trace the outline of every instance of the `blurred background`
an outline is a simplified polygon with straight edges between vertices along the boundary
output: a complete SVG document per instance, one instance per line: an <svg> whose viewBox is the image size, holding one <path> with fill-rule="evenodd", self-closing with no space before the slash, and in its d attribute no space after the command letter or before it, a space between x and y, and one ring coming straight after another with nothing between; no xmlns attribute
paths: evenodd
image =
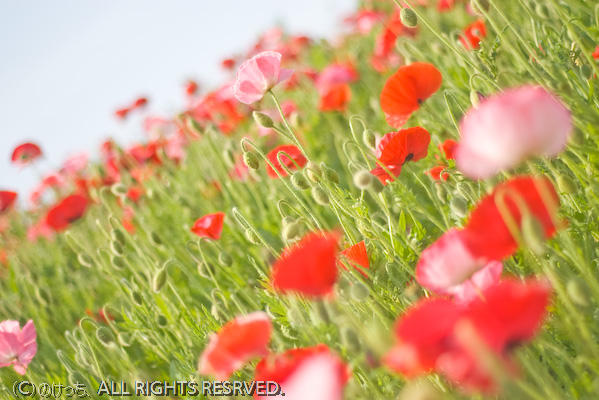
<svg viewBox="0 0 599 400"><path fill-rule="evenodd" d="M143 138L140 119L136 118L123 122L113 116L116 109L127 106L139 96L148 97L150 114L170 116L185 106L184 83L193 78L204 88L209 89L224 84L230 75L221 68L221 61L239 53L245 53L262 32L279 25L289 33L306 35L313 38L330 37L341 30L343 17L355 9L356 0L126 0L105 0L101 2L74 0L30 0L0 1L0 190L20 191L22 202L28 196L28 192L39 180L40 174L58 166L70 155L87 152L92 159L97 155L99 144L111 135L122 145ZM10 164L10 157L15 145L31 140L40 146L46 157L36 167L22 170Z"/></svg>

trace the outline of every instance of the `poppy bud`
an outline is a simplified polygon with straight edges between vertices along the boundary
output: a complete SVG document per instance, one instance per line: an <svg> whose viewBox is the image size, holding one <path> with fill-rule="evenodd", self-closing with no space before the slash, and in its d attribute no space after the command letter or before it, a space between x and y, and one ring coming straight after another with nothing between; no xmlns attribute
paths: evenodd
<svg viewBox="0 0 599 400"><path fill-rule="evenodd" d="M105 346L110 345L115 340L113 332L108 327L102 326L96 330L96 336L101 343Z"/></svg>
<svg viewBox="0 0 599 400"><path fill-rule="evenodd" d="M245 233L246 239L250 242L257 245L262 244L262 243L259 237L255 231L253 229L249 228L245 230Z"/></svg>
<svg viewBox="0 0 599 400"><path fill-rule="evenodd" d="M324 175L327 180L328 181L335 184L339 184L340 183L340 179L338 173L333 169L326 166L324 166Z"/></svg>
<svg viewBox="0 0 599 400"><path fill-rule="evenodd" d="M269 116L265 114L260 112L254 111L253 113L253 117L257 124L263 127L268 128L273 128L274 126L273 120Z"/></svg>
<svg viewBox="0 0 599 400"><path fill-rule="evenodd" d="M458 218L462 218L466 215L468 207L466 200L462 197L453 197L450 202L450 208L451 210Z"/></svg>
<svg viewBox="0 0 599 400"><path fill-rule="evenodd" d="M575 181L568 176L566 175L559 175L557 179L557 185L559 189L562 193L571 194L572 194L576 193L577 189L577 187Z"/></svg>
<svg viewBox="0 0 599 400"><path fill-rule="evenodd" d="M480 104L480 96L478 92L474 90L471 90L470 93L470 100L473 107L477 108Z"/></svg>
<svg viewBox="0 0 599 400"><path fill-rule="evenodd" d="M470 5L473 12L477 14L482 16L483 14L482 10L483 11L488 12L490 7L489 1L487 0L471 0Z"/></svg>
<svg viewBox="0 0 599 400"><path fill-rule="evenodd" d="M157 324L162 327L166 326L168 323L168 322L167 318L163 315L159 315L157 319Z"/></svg>
<svg viewBox="0 0 599 400"><path fill-rule="evenodd" d="M88 256L84 254L80 253L79 255L78 253L78 260L81 265L85 267L90 268L92 267L93 263L92 259Z"/></svg>
<svg viewBox="0 0 599 400"><path fill-rule="evenodd" d="M412 9L405 7L401 9L400 15L400 19L403 25L409 28L414 28L418 26L418 19L416 14Z"/></svg>
<svg viewBox="0 0 599 400"><path fill-rule="evenodd" d="M249 151L247 151L243 153L243 159L245 164L250 168L256 171L259 167L259 163L258 159L254 153Z"/></svg>
<svg viewBox="0 0 599 400"><path fill-rule="evenodd" d="M215 271L214 267L209 263L204 263L202 262L198 264L198 273L203 277L209 279L211 279L211 275L213 275Z"/></svg>
<svg viewBox="0 0 599 400"><path fill-rule="evenodd" d="M122 245L118 242L114 240L110 242L110 248L113 254L116 255L123 255L123 249Z"/></svg>
<svg viewBox="0 0 599 400"><path fill-rule="evenodd" d="M365 190L371 185L372 181L372 174L369 172L365 170L360 170L354 174L353 179L354 183L356 187L362 190Z"/></svg>
<svg viewBox="0 0 599 400"><path fill-rule="evenodd" d="M370 295L370 291L367 286L360 282L356 282L351 286L350 290L350 294L353 300L358 301L362 301L366 300L369 296Z"/></svg>
<svg viewBox="0 0 599 400"><path fill-rule="evenodd" d="M588 287L585 282L577 278L572 278L574 279L569 280L566 287L567 292L571 300L576 304L582 307L586 307L590 305L589 298L589 292Z"/></svg>
<svg viewBox="0 0 599 400"><path fill-rule="evenodd" d="M152 290L156 293L160 292L160 291L166 283L167 279L167 273L165 265L158 270L156 272L152 280Z"/></svg>
<svg viewBox="0 0 599 400"><path fill-rule="evenodd" d="M363 143L368 147L374 150L376 147L376 138L375 134L371 131L367 129L363 131L363 135L362 140L363 138Z"/></svg>
<svg viewBox="0 0 599 400"><path fill-rule="evenodd" d="M110 189L113 195L117 196L118 197L122 197L126 196L127 192L127 188L123 185L119 183L115 183L117 184L113 184Z"/></svg>
<svg viewBox="0 0 599 400"><path fill-rule="evenodd" d="M282 226L286 226L288 224L292 223L296 221L295 218L294 218L290 216L285 216L282 220Z"/></svg>
<svg viewBox="0 0 599 400"><path fill-rule="evenodd" d="M306 169L307 171L308 178L314 182L318 182L319 181L321 176L322 176L322 170L317 164L310 162L309 162Z"/></svg>
<svg viewBox="0 0 599 400"><path fill-rule="evenodd" d="M282 231L282 234L283 240L287 241L291 241L298 237L298 236L300 232L300 224L296 222L292 222L290 223L285 225Z"/></svg>
<svg viewBox="0 0 599 400"><path fill-rule="evenodd" d="M134 303L139 306L142 306L144 302L143 300L143 296L141 292L136 290L131 293L131 297Z"/></svg>
<svg viewBox="0 0 599 400"><path fill-rule="evenodd" d="M354 329L346 326L342 328L341 333L341 341L344 347L345 347L351 352L355 353L359 353L361 348L361 344L358 336Z"/></svg>
<svg viewBox="0 0 599 400"><path fill-rule="evenodd" d="M113 255L111 258L111 262L113 266L116 270L123 270L126 266L124 259L121 256L117 255Z"/></svg>
<svg viewBox="0 0 599 400"><path fill-rule="evenodd" d="M213 303L211 306L211 313L214 318L218 321L220 322L221 321L224 319L223 315L219 308L217 304Z"/></svg>
<svg viewBox="0 0 599 400"><path fill-rule="evenodd" d="M233 153L231 149L227 148L225 149L223 149L223 157L226 163L227 163L230 165L234 165L235 163L235 161Z"/></svg>
<svg viewBox="0 0 599 400"><path fill-rule="evenodd" d="M126 238L122 230L117 228L116 228L112 230L111 235L114 241L115 241L123 245L126 243Z"/></svg>
<svg viewBox="0 0 599 400"><path fill-rule="evenodd" d="M330 201L329 197L325 190L323 189L319 186L314 186L312 189L311 194L313 198L316 202L317 203L321 205L328 205Z"/></svg>
<svg viewBox="0 0 599 400"><path fill-rule="evenodd" d="M525 215L522 219L522 223L521 230L523 240L526 246L534 253L538 255L542 254L544 250L544 245L545 237L543 225L541 223L538 219L531 215Z"/></svg>
<svg viewBox="0 0 599 400"><path fill-rule="evenodd" d="M202 131L202 128L200 124L193 118L189 117L188 119L187 117L186 123L187 127L193 132L198 135L201 135Z"/></svg>
<svg viewBox="0 0 599 400"><path fill-rule="evenodd" d="M382 192L383 191L385 187L381 181L377 178L378 179L371 179L371 183L370 188L373 192L377 193L377 194Z"/></svg>
<svg viewBox="0 0 599 400"><path fill-rule="evenodd" d="M291 177L291 182L294 187L298 190L305 190L310 188L310 185L308 181L302 173L298 171L294 173Z"/></svg>
<svg viewBox="0 0 599 400"><path fill-rule="evenodd" d="M159 235L155 232L151 232L150 237L151 241L156 245L162 245L163 242L162 241Z"/></svg>
<svg viewBox="0 0 599 400"><path fill-rule="evenodd" d="M223 252L221 252L218 257L219 263L223 266L228 267L232 265L233 261L232 257L227 253Z"/></svg>

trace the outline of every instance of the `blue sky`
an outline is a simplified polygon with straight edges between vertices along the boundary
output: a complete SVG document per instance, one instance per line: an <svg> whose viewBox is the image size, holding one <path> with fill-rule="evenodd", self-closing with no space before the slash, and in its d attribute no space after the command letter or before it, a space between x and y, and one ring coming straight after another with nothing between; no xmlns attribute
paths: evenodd
<svg viewBox="0 0 599 400"><path fill-rule="evenodd" d="M180 109L183 103L182 86L187 78L194 78L209 88L224 82L225 76L219 67L222 59L246 49L260 33L279 23L293 33L330 37L342 28L341 19L355 8L356 2L351 0L105 0L98 2L75 0L2 0L0 4L0 190L28 191L37 181L38 171L17 169L9 163L12 148L24 141L36 141L48 157L39 166L42 171L58 166L68 155L87 150L93 158L99 143L110 135L124 144L143 137L138 121L122 124L113 117L114 110L143 94L150 99L150 110L167 115Z"/></svg>

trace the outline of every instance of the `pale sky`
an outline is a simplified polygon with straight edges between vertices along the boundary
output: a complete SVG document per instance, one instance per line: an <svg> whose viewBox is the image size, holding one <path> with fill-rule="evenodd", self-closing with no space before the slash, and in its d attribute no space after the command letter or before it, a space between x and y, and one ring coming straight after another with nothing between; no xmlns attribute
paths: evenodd
<svg viewBox="0 0 599 400"><path fill-rule="evenodd" d="M57 166L69 155L86 151L93 157L97 155L97 146L108 136L115 137L120 144L143 139L139 119L123 124L113 117L114 110L129 103L142 94L150 99L149 110L164 115L172 114L184 105L183 84L189 77L195 79L205 87L213 87L223 83L226 75L221 71L220 60L244 51L261 33L279 23L290 32L315 37L331 37L342 29L342 17L352 12L356 5L356 0L105 0L98 2L82 0L0 0L0 190L17 190L25 197L36 182L39 172L29 169L21 171L10 164L10 155L15 146L25 141L35 141L47 156L38 169L44 171Z"/></svg>

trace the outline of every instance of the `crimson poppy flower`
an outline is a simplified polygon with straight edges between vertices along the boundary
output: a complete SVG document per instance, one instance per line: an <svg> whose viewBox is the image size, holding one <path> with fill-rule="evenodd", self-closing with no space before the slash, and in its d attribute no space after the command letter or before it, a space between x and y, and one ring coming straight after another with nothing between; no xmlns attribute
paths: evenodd
<svg viewBox="0 0 599 400"><path fill-rule="evenodd" d="M239 316L225 324L218 333L212 335L208 345L201 355L199 360L198 369L200 374L213 376L220 380L226 380L233 373L254 357L265 355L268 351L267 347L272 331L272 325L270 319L266 313L260 311L251 313L246 316Z"/></svg>
<svg viewBox="0 0 599 400"><path fill-rule="evenodd" d="M414 377L434 370L438 358L450 349L451 342L454 326L460 315L460 310L451 300L435 298L425 298L409 309L403 317L396 323L395 330L396 345L385 355L383 361L387 367L408 377Z"/></svg>
<svg viewBox="0 0 599 400"><path fill-rule="evenodd" d="M517 204L525 205L530 215L538 220L543 228L545 238L551 238L555 233L557 228L554 224L555 212L559 204L559 198L550 180L545 177L522 176L497 185L492 193L482 198L470 215L465 228L468 232L467 238L468 246L474 257L490 260L501 260L513 254L518 249L518 242L513 236L500 211L503 197L506 210L515 224L517 229L521 229L524 210L520 209ZM553 204L545 204L544 199L546 193L547 200Z"/></svg>
<svg viewBox="0 0 599 400"><path fill-rule="evenodd" d="M213 239L218 240L221 236L225 214L224 212L216 212L218 213L209 214L202 217L197 220L196 221L191 229L191 231L200 237L205 237Z"/></svg>
<svg viewBox="0 0 599 400"><path fill-rule="evenodd" d="M400 174L402 166L409 161L417 161L425 157L428 153L428 147L430 143L430 134L424 129L420 127L412 127L395 132L387 133L381 140L377 148L378 166L370 172L385 184L389 181L393 181ZM384 165L391 171L390 175L380 164Z"/></svg>
<svg viewBox="0 0 599 400"><path fill-rule="evenodd" d="M449 173L445 171L447 167L443 165L439 165L430 169L426 174L430 175L433 180L440 181L447 181L449 177Z"/></svg>
<svg viewBox="0 0 599 400"><path fill-rule="evenodd" d="M0 213L4 212L6 210L13 205L17 197L17 193L16 192L8 191L0 191Z"/></svg>
<svg viewBox="0 0 599 400"><path fill-rule="evenodd" d="M272 354L267 356L256 365L254 381L273 381L278 383L281 387L286 399L301 400L309 398L315 400L341 400L344 385L348 382L350 375L350 370L326 345L322 344L313 347L292 349L280 354ZM261 398L262 393L256 392L254 397ZM313 390L318 387L318 391Z"/></svg>
<svg viewBox="0 0 599 400"><path fill-rule="evenodd" d="M339 235L333 232L327 233L311 232L291 247L285 250L280 259L272 266L272 285L276 291L284 293L296 292L311 297L318 297L331 294L338 275L337 255Z"/></svg>
<svg viewBox="0 0 599 400"><path fill-rule="evenodd" d="M11 161L18 166L23 167L31 163L42 155L42 152L39 146L33 143L25 143L20 145L15 148L12 154Z"/></svg>
<svg viewBox="0 0 599 400"><path fill-rule="evenodd" d="M192 96L193 95L197 92L198 88L198 84L194 81L193 80L189 80L185 85L185 92L188 96Z"/></svg>
<svg viewBox="0 0 599 400"><path fill-rule="evenodd" d="M388 79L382 91L380 100L382 109L385 114L386 121L393 127L397 129L404 125L413 112L419 109L421 104L432 95L440 88L442 81L441 73L431 64L427 63L418 62L407 66L400 67L397 72Z"/></svg>
<svg viewBox="0 0 599 400"><path fill-rule="evenodd" d="M351 98L351 91L350 87L346 84L338 84L331 87L329 91L321 97L320 101L319 110L322 111L337 111L341 112L345 111L349 102Z"/></svg>
<svg viewBox="0 0 599 400"><path fill-rule="evenodd" d="M491 373L480 360L480 353L474 348L468 346L468 336L459 338L460 331L468 325L477 338L501 361L506 372L514 374L518 371L510 358L512 350L517 346L532 339L540 329L541 325L547 314L547 307L550 299L551 289L546 283L535 281L522 282L515 280L505 280L487 290L480 296L468 304L454 328L457 345L437 359L437 370L442 373L451 381L459 385L467 392L495 392L498 388L498 382L495 382Z"/></svg>
<svg viewBox="0 0 599 400"><path fill-rule="evenodd" d="M368 278L368 276L364 269L369 269L370 266L365 244L364 240L363 240L343 250L340 254L345 257L354 268L366 278ZM341 265L344 269L348 269L342 263Z"/></svg>
<svg viewBox="0 0 599 400"><path fill-rule="evenodd" d="M443 143L439 145L439 148L443 154L444 154L446 159L449 160L455 159L455 152L457 148L458 144L455 140L450 139L446 139Z"/></svg>
<svg viewBox="0 0 599 400"><path fill-rule="evenodd" d="M71 224L83 216L88 206L88 199L84 196L80 194L75 194L65 198L49 210L46 216L46 223L57 232L63 231Z"/></svg>
<svg viewBox="0 0 599 400"><path fill-rule="evenodd" d="M485 24L483 20L478 20L464 29L464 35L460 37L460 41L464 46L468 50L476 49L480 47L479 43L486 37L486 28Z"/></svg>
<svg viewBox="0 0 599 400"><path fill-rule="evenodd" d="M298 147L294 145L281 145L271 150L267 155L268 160L273 164L281 176L284 177L288 175L287 171L283 167L279 162L277 156L279 152L284 152L288 155L281 155L281 160L284 166L288 169L297 169L293 161L301 168L304 167L307 162L307 158L302 153ZM275 178L279 176L271 166L267 164L267 173L270 177Z"/></svg>

